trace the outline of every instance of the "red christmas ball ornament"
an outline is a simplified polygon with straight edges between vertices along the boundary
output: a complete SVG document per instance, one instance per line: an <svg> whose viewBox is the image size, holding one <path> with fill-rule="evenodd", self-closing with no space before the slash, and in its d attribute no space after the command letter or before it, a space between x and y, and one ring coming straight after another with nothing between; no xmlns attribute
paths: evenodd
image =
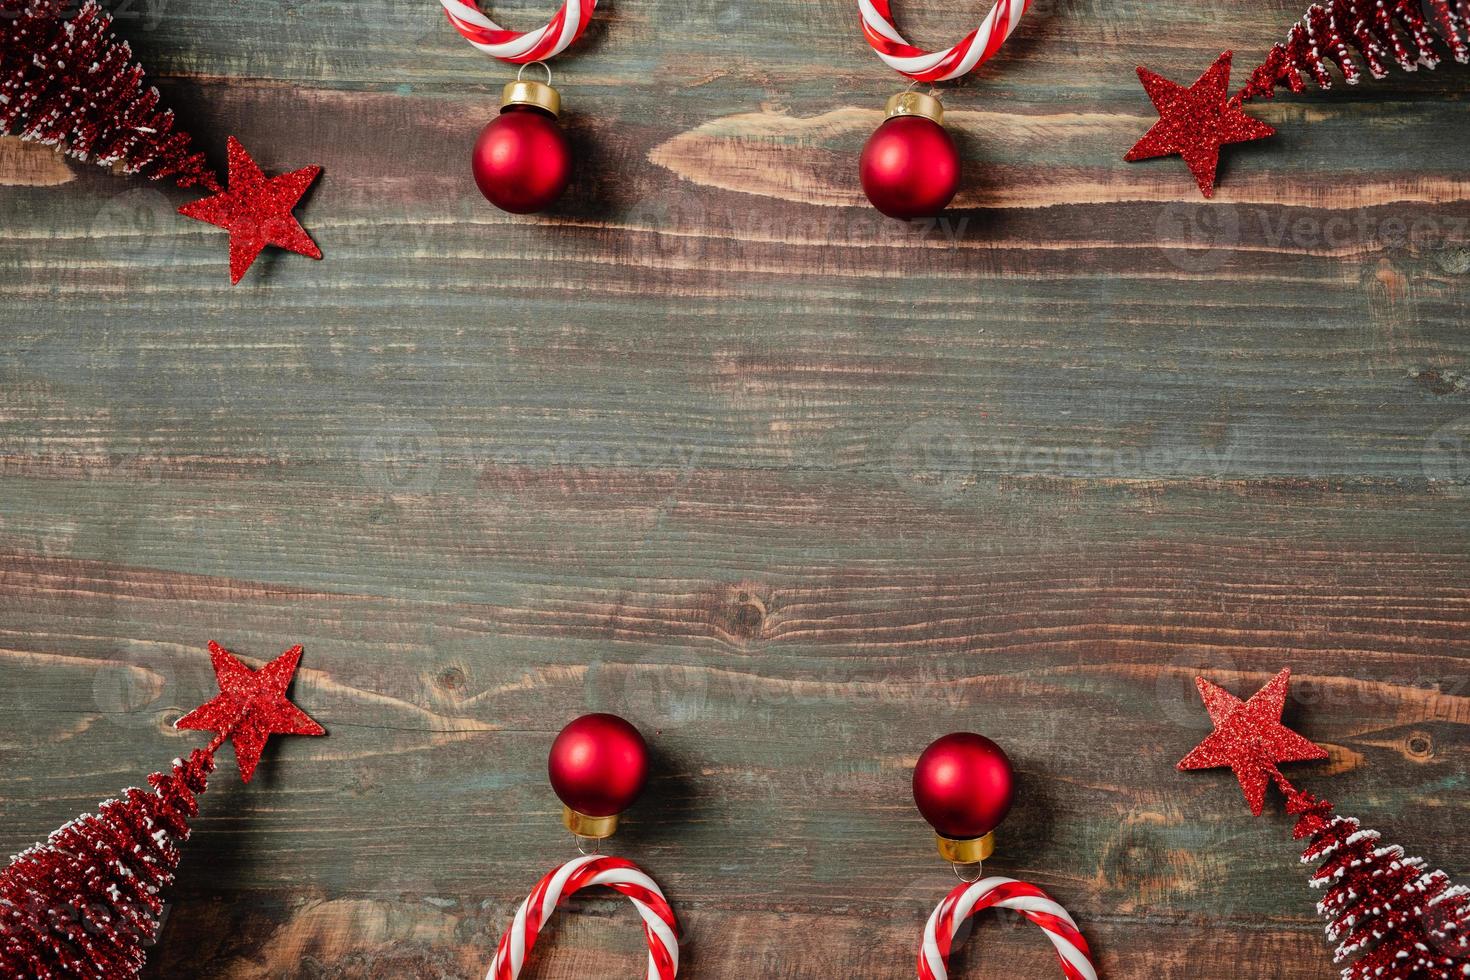
<svg viewBox="0 0 1470 980"><path fill-rule="evenodd" d="M565 727L556 738L550 752L548 770L552 787L565 806L564 821L575 835L600 839L615 832L618 816L635 802L646 785L649 768L648 748L637 728L617 715L599 713L582 716Z"/></svg>
<svg viewBox="0 0 1470 980"><path fill-rule="evenodd" d="M975 863L989 856L993 849L992 831L1003 821L1014 801L1015 772L1005 752L993 741L978 734L962 732L949 734L931 743L918 760L913 776L913 792L917 808L938 834L941 854L954 863Z"/></svg>
<svg viewBox="0 0 1470 980"><path fill-rule="evenodd" d="M889 217L906 219L935 216L947 206L958 190L961 174L961 160L953 140L942 125L943 111L939 100L924 93L909 91L891 97L886 109L887 117L865 144L860 161L860 180L865 193L874 207Z"/></svg>
<svg viewBox="0 0 1470 980"><path fill-rule="evenodd" d="M570 146L556 119L560 110L560 95L550 85L532 81L514 81L505 86L501 113L484 128L475 144L471 168L480 191L496 207L511 213L526 214L545 210L558 200L570 182L571 170Z"/></svg>

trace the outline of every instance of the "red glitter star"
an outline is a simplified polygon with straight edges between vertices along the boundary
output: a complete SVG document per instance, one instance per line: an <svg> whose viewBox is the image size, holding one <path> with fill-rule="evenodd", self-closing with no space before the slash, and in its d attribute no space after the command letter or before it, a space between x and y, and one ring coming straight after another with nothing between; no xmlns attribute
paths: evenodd
<svg viewBox="0 0 1470 980"><path fill-rule="evenodd" d="M1221 147L1228 144L1253 141L1274 135L1275 128L1242 112L1239 102L1228 97L1232 53L1227 51L1187 89L1140 66L1136 72L1161 118L1124 156L1129 162L1177 154L1183 157L1204 196L1212 197Z"/></svg>
<svg viewBox="0 0 1470 980"><path fill-rule="evenodd" d="M1271 778L1280 777L1276 763L1326 759L1328 754L1323 749L1281 724L1290 675L1290 668L1283 670L1246 702L1201 677L1195 681L1216 730L1177 764L1182 771L1229 766L1238 779L1253 814L1259 816L1263 809L1266 789Z"/></svg>
<svg viewBox="0 0 1470 980"><path fill-rule="evenodd" d="M179 207L179 213L230 230L230 271L232 284L238 283L265 245L274 245L316 259L322 258L320 250L292 214L293 208L323 168L314 165L289 173L268 178L235 137L228 137L228 189L213 196Z"/></svg>
<svg viewBox="0 0 1470 980"><path fill-rule="evenodd" d="M286 694L301 658L302 646L293 647L257 671L250 668L214 641L210 641L209 651L222 693L177 721L176 728L218 732L214 747L228 738L232 740L242 780L247 783L251 780L269 736L273 734L324 735L325 730L288 699Z"/></svg>

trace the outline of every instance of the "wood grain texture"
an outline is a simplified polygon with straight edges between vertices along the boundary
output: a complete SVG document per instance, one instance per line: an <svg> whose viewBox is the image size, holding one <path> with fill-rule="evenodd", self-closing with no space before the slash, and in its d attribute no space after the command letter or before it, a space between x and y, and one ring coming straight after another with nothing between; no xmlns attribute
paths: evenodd
<svg viewBox="0 0 1470 980"><path fill-rule="evenodd" d="M1303 11L1285 0L1252 8L1040 0L1006 52L945 99L968 167L961 205L936 222L903 227L878 217L857 194L854 158L896 81L863 46L848 2L617 0L556 70L582 168L557 212L531 221L494 212L467 179L467 150L508 75L454 35L431 0L225 4L161 0L118 12L123 30L192 131L218 156L233 133L273 172L320 162L327 171L299 211L326 261L269 253L231 290L223 234L172 214L187 197L0 139L0 851L13 852L198 742L170 722L212 694L208 638L259 660L304 643L296 697L332 734L274 743L248 790L221 775L207 797L149 976L239 980L479 977L514 906L544 870L570 854L543 771L551 733L587 709L622 712L650 734L657 777L615 845L657 875L682 914L690 978L908 977L924 916L951 883L909 801L908 771L930 738L963 727L1000 738L1022 769L1023 791L991 870L1036 881L1075 912L1109 977L1306 979L1334 976L1284 815L1251 820L1227 774L1177 774L1172 766L1208 728L1191 683L1201 671L1245 694L1285 664L1297 671L1289 722L1332 752L1298 780L1453 873L1467 870L1470 695L1470 194L1462 65L1254 107L1281 135L1228 153L1217 201L1203 203L1179 160L1126 165L1120 156L1153 117L1132 65L1188 81L1228 45L1247 66ZM560 920L528 978L635 976L643 952L632 913L619 899L589 898ZM990 916L956 958L956 977L1054 976L1049 948L1030 925ZM918 42L952 39L978 14L909 3L899 17ZM545 9L495 6L502 23L531 25Z"/></svg>

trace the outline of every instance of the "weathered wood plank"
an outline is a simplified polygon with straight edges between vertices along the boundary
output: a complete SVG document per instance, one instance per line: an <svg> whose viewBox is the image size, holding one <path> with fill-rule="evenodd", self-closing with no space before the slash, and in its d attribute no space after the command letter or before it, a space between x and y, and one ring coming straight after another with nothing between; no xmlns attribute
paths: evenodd
<svg viewBox="0 0 1470 980"><path fill-rule="evenodd" d="M1226 774L1179 775L1171 767L1207 727L1189 681L1202 670L1244 691L1288 662L1297 673L1290 721L1333 753L1300 780L1453 872L1463 868L1470 594L1470 188L1464 165L1466 69L1457 66L1255 107L1282 135L1229 154L1218 200L1203 203L1178 160L1128 166L1120 155L1153 118L1131 66L1190 79L1229 45L1244 68L1302 12L1287 0L1255 8L1037 3L1008 52L946 98L968 165L962 204L944 222L905 228L877 218L856 193L854 157L896 81L863 47L846 0L613 4L558 72L582 169L565 203L535 221L494 213L467 180L467 148L509 74L454 36L431 0L240 4L177 0L125 10L118 23L207 149L235 133L273 171L320 162L327 172L300 212L327 259L266 256L237 289L226 287L224 235L172 215L187 196L0 142L0 852L10 853L197 742L168 726L213 689L203 642L214 637L255 658L306 644L297 695L332 737L275 744L248 791L221 772L207 798L151 976L217 978L479 977L512 907L547 866L569 854L543 774L550 733L585 709L623 712L650 732L657 780L616 844L663 881L685 919L689 977L907 977L924 914L950 884L907 797L908 769L930 737L960 727L990 731L1014 753L1025 787L993 868L1049 887L1082 921L1108 976L1321 978L1331 970L1284 816L1250 820ZM563 918L536 977L636 975L642 951L629 909L599 898ZM957 976L1052 975L1049 950L1029 926L992 918L957 960ZM901 16L916 40L954 37L955 11L912 4ZM545 9L494 4L505 23L531 24Z"/></svg>

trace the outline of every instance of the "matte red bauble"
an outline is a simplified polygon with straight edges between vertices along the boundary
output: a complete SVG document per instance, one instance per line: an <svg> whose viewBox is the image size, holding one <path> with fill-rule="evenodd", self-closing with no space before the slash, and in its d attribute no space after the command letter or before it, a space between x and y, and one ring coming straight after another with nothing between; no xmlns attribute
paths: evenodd
<svg viewBox="0 0 1470 980"><path fill-rule="evenodd" d="M933 742L919 758L913 777L913 791L917 808L940 836L958 840L981 838L996 828L1006 816L1013 803L1015 783L1014 769L1004 751L992 740L974 733L952 733Z"/></svg>
<svg viewBox="0 0 1470 980"><path fill-rule="evenodd" d="M519 81L507 84L501 113L484 128L475 145L472 160L473 173L480 191L495 206L510 213L525 214L545 210L559 198L571 180L571 148L556 119L561 101L553 88L540 83Z"/></svg>
<svg viewBox="0 0 1470 980"><path fill-rule="evenodd" d="M558 797L571 810L588 817L612 817L624 811L635 802L646 784L649 768L647 745L638 730L626 720L612 714L589 714L576 719L562 730L553 744L549 759L549 779Z"/></svg>
<svg viewBox="0 0 1470 980"><path fill-rule="evenodd" d="M873 206L888 216L903 219L935 216L947 206L958 190L961 172L961 161L953 140L942 125L942 111L936 98L916 92L904 92L890 99L887 118L867 141L860 159L860 176L862 187Z"/></svg>

